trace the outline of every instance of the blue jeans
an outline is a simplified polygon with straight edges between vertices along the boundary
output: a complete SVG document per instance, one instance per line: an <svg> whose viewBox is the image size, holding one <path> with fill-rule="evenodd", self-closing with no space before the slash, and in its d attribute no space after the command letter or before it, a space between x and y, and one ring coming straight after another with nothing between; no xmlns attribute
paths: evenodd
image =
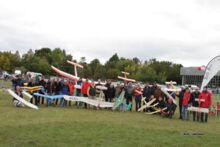
<svg viewBox="0 0 220 147"><path fill-rule="evenodd" d="M182 119L184 120L188 120L189 119L188 116L188 109L187 111L188 106L182 106Z"/></svg>

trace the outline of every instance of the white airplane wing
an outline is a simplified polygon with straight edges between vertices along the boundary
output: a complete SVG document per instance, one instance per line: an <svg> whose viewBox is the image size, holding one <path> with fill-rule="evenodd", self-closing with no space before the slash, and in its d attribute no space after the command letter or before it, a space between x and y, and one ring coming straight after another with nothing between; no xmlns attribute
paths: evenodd
<svg viewBox="0 0 220 147"><path fill-rule="evenodd" d="M31 108L38 110L39 108L35 105L32 104L19 96L14 92L10 89L7 89L8 93L16 99L25 105Z"/></svg>
<svg viewBox="0 0 220 147"><path fill-rule="evenodd" d="M161 88L161 90L168 98L172 99L173 103L177 105L177 103L173 97L163 88Z"/></svg>
<svg viewBox="0 0 220 147"><path fill-rule="evenodd" d="M103 107L101 108L108 107L113 107L114 105L114 103L106 102L104 102L100 100L90 99L87 97L72 96L64 96L64 99L68 101L78 101L86 103L97 107ZM97 99L99 99L98 97Z"/></svg>

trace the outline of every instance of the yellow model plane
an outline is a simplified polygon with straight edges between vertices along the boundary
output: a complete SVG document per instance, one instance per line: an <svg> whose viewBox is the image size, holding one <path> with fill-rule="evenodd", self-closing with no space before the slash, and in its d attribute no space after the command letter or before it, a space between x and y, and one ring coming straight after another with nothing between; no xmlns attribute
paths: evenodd
<svg viewBox="0 0 220 147"><path fill-rule="evenodd" d="M21 88L25 91L26 91L30 93L32 93L36 91L38 91L43 87L41 86L35 86L31 87L26 86L22 87Z"/></svg>

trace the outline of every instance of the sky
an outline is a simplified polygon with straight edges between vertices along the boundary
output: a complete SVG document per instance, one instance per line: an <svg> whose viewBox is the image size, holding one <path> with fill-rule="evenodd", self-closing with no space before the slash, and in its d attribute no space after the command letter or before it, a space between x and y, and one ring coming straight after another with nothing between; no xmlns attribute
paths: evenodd
<svg viewBox="0 0 220 147"><path fill-rule="evenodd" d="M43 47L48 47L52 49L58 47L64 49L76 59L78 60L82 57L86 57L88 62L97 57L103 63L109 59L114 53L118 53L119 56L129 58L137 57L142 61L148 60L154 58L161 60L166 60L181 64L184 66L197 66L206 65L211 59L220 54L220 0L75 0L18 0L0 0L0 51L10 51L15 52L17 49L21 54L26 52L30 49L39 49Z"/></svg>

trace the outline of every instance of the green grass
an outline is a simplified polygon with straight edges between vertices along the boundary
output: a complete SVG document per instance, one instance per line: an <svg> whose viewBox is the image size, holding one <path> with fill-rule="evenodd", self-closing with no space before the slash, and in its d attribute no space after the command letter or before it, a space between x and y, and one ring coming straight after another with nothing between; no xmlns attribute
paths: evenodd
<svg viewBox="0 0 220 147"><path fill-rule="evenodd" d="M178 113L177 111L173 119L168 119L155 115L147 115L143 113L129 112L124 113L122 112L113 112L109 110L92 110L78 109L73 106L65 108L40 106L39 111L27 108L15 108L12 104L11 98L7 93L0 90L0 147L9 146L62 146L87 146L107 146L112 147L116 146L120 147L125 146L171 146L208 146L212 147L220 145L220 117L218 118L212 116L207 124L189 121L182 121L178 119ZM184 133L200 133L205 134L200 136L184 135ZM215 102L218 97L214 96Z"/></svg>

